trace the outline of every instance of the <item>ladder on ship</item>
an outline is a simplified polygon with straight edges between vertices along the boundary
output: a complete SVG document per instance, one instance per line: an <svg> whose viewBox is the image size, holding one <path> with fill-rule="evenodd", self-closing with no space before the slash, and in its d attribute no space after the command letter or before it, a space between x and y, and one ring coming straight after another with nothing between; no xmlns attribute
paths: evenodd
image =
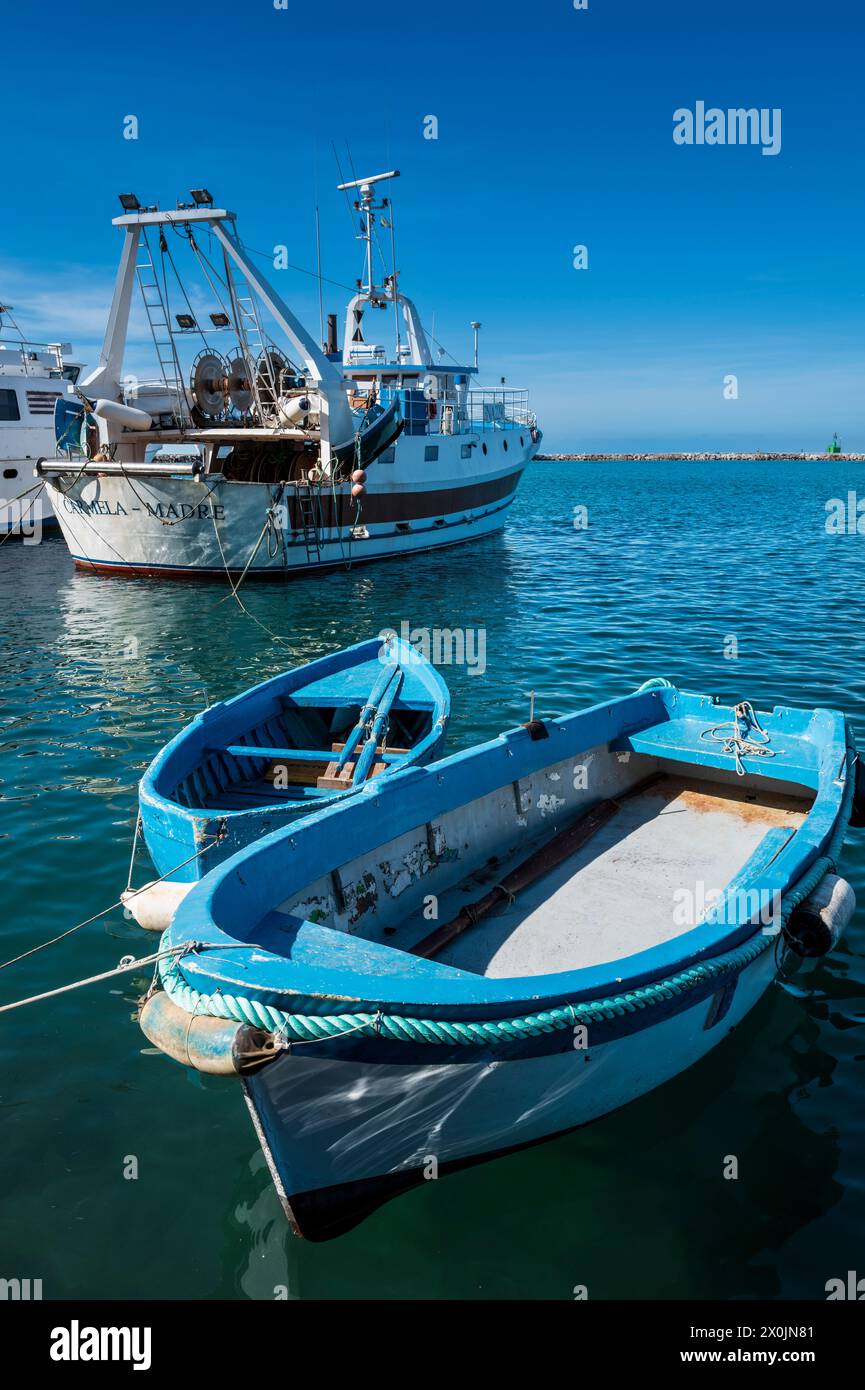
<svg viewBox="0 0 865 1390"><path fill-rule="evenodd" d="M226 266L229 291L234 315L234 322L243 355L250 371L250 383L259 418L263 419L275 412L279 395L280 383L266 343L265 336L255 298L246 279L242 281L247 293L241 294L234 276L229 273L227 259Z"/></svg>
<svg viewBox="0 0 865 1390"><path fill-rule="evenodd" d="M167 389L175 397L178 422L184 417L184 408L187 404L182 383L180 365L156 268L146 236L140 242L139 257L136 264L136 274L159 366L161 377Z"/></svg>
<svg viewBox="0 0 865 1390"><path fill-rule="evenodd" d="M308 483L297 483L295 493L298 507L297 520L299 524L298 528L303 540L309 565L321 563L320 516L320 491Z"/></svg>

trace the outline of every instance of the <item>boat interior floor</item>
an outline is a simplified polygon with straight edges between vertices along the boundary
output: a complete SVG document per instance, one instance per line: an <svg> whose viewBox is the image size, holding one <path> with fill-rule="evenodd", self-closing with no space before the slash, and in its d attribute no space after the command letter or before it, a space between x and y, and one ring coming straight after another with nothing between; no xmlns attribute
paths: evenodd
<svg viewBox="0 0 865 1390"><path fill-rule="evenodd" d="M611 816L572 856L539 877L435 953L435 961L488 977L528 976L577 969L623 958L681 934L696 922L682 919L682 892L691 893L698 921L709 895L722 892L772 829L788 827L791 838L808 813L810 803L804 798L743 789L725 784L663 775L620 801ZM496 884L526 855L522 853L486 867L441 897L438 920L446 922Z"/></svg>

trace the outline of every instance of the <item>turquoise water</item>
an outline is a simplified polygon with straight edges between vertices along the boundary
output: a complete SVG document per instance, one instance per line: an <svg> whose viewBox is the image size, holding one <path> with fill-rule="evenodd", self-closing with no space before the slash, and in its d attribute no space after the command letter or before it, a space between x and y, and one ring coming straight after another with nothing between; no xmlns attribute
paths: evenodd
<svg viewBox="0 0 865 1390"><path fill-rule="evenodd" d="M592 1128L421 1188L385 1207L351 1235L311 1247L290 1237L236 1084L192 1074L150 1050L133 1020L147 978L127 976L0 1017L0 1276L42 1278L45 1297L272 1298L278 1285L295 1297L571 1297L576 1284L598 1297L822 1297L826 1280L862 1268L865 1228L862 1017L865 980L865 832L850 832L844 867L864 903L843 945L823 962L806 963L771 991L732 1039L679 1079ZM251 613L282 639L274 642L214 583L184 585L77 576L60 541L0 547L3 700L0 709L0 866L3 897L2 960L49 938L114 901L126 880L139 776L156 749L206 700L224 697L277 671L390 626L485 629L485 669L446 668L453 693L452 748L489 736L527 717L530 688L541 716L627 691L650 674L731 698L840 706L865 742L865 536L825 534L825 503L865 484L865 464L536 464L526 474L504 535L454 552L241 592ZM154 942L116 912L0 973L0 1001L15 999L109 968L125 954L145 954ZM725 1155L739 1158L739 1180L722 1179ZM588 506L589 529L574 529L573 507Z"/></svg>

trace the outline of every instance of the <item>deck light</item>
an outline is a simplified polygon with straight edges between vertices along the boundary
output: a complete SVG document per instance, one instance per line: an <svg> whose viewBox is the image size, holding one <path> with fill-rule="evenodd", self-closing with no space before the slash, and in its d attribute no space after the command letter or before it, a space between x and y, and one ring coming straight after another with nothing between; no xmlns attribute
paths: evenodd
<svg viewBox="0 0 865 1390"><path fill-rule="evenodd" d="M213 197L206 188L191 189L191 196L195 204L200 207L213 205Z"/></svg>
<svg viewBox="0 0 865 1390"><path fill-rule="evenodd" d="M195 318L190 314L179 313L175 315L178 326L182 329L194 329L196 326Z"/></svg>
<svg viewBox="0 0 865 1390"><path fill-rule="evenodd" d="M211 313L210 316L212 323L216 328L224 328L229 326L230 321L228 315L221 313Z"/></svg>
<svg viewBox="0 0 865 1390"><path fill-rule="evenodd" d="M141 205L137 197L134 193L122 193L118 195L122 208L128 212L140 210Z"/></svg>

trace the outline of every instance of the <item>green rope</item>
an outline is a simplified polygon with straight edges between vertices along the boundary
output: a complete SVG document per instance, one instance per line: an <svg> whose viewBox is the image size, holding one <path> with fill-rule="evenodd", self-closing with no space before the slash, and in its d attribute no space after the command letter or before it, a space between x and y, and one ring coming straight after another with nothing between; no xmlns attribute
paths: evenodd
<svg viewBox="0 0 865 1390"><path fill-rule="evenodd" d="M231 1019L278 1033L287 1040L308 1041L336 1039L351 1032L394 1040L444 1045L485 1045L515 1041L588 1023L595 1023L656 1006L729 973L738 972L762 955L779 935L762 932L732 950L696 964L669 977L625 993L541 1011L519 1017L474 1021L417 1018L379 1012L323 1015L295 1014L250 998L222 993L204 995L183 981L179 956L160 959L159 968L164 988L173 1002L189 1013ZM819 857L791 891L781 899L781 931L797 906L813 891L827 872L834 872L849 821L855 784L853 772L854 746L849 741L847 777L839 818L825 855Z"/></svg>
<svg viewBox="0 0 865 1390"><path fill-rule="evenodd" d="M644 693L656 689L673 688L671 683L668 679L661 677L653 677L643 682L633 693L638 694Z"/></svg>

